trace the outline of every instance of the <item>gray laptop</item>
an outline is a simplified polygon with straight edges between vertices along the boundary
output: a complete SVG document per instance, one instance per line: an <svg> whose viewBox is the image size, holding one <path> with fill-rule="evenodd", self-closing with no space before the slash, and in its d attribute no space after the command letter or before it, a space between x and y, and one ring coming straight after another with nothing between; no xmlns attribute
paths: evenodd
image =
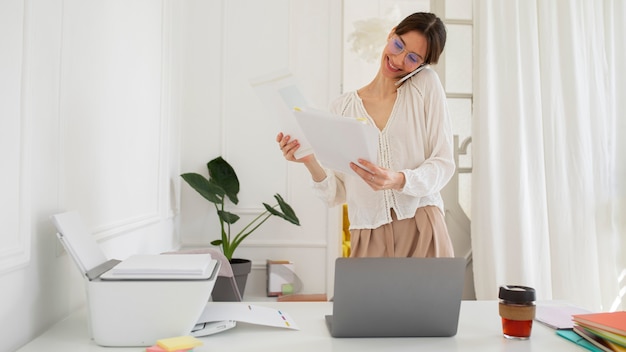
<svg viewBox="0 0 626 352"><path fill-rule="evenodd" d="M464 284L465 258L338 258L336 262L333 304L333 314L325 317L330 332L333 337L435 337L454 336L457 331L460 306Z"/></svg>

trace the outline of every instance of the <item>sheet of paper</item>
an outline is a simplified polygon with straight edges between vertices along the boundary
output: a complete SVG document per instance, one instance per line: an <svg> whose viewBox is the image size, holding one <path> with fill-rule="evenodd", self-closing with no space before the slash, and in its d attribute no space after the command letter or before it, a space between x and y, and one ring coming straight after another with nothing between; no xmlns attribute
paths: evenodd
<svg viewBox="0 0 626 352"><path fill-rule="evenodd" d="M123 261L112 269L112 273L121 275L128 274L151 274L155 273L162 274L195 274L200 275L205 272L212 258L210 254L169 254L167 255L134 255Z"/></svg>
<svg viewBox="0 0 626 352"><path fill-rule="evenodd" d="M204 322L227 320L233 320L240 322L298 330L299 329L293 319L285 311L272 308L236 302L230 303L224 302L220 302L216 304L209 302L206 306L198 321L199 323Z"/></svg>
<svg viewBox="0 0 626 352"><path fill-rule="evenodd" d="M589 313L589 311L579 307L567 305L559 305L537 304L535 320L536 320L554 329L572 329L574 324L572 319L572 315Z"/></svg>
<svg viewBox="0 0 626 352"><path fill-rule="evenodd" d="M308 103L298 88L296 80L293 75L286 71L279 71L249 80L255 92L265 107L268 113L275 115L279 123L279 127L284 134L291 136L291 139L297 139L301 145L295 156L297 159L313 153L311 146L292 114L294 107L308 106Z"/></svg>
<svg viewBox="0 0 626 352"><path fill-rule="evenodd" d="M358 163L358 159L364 159L378 165L377 150L379 132L376 127L360 119L333 115L332 113L311 109L302 109L293 113L314 150L315 156L325 167L348 174L355 173L349 166L350 162Z"/></svg>
<svg viewBox="0 0 626 352"><path fill-rule="evenodd" d="M104 280L143 280L166 279L180 280L185 279L207 279L213 275L217 264L217 260L211 258L211 254L166 254L160 255L156 254L154 255L135 255L128 258L100 276Z"/></svg>
<svg viewBox="0 0 626 352"><path fill-rule="evenodd" d="M75 262L82 274L107 261L108 260L92 235L88 230L78 212L74 211L70 211L65 213L53 215L52 220L61 238L59 238Z"/></svg>

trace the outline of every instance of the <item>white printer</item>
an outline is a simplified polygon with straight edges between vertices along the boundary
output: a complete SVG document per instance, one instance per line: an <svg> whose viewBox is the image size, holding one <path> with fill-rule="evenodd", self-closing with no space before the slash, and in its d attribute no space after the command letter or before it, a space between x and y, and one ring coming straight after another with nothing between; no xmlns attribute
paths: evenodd
<svg viewBox="0 0 626 352"><path fill-rule="evenodd" d="M123 261L107 259L92 236L86 229L78 213L72 211L52 216L52 220L58 232L57 236L85 278L90 333L96 344L103 346L152 346L159 339L190 334L209 300L221 264L208 254L192 254L142 255L132 256Z"/></svg>

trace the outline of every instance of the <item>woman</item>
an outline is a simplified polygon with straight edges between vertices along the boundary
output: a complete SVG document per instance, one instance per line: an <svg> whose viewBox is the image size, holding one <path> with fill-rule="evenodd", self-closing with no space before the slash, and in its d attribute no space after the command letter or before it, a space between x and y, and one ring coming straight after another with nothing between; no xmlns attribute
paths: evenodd
<svg viewBox="0 0 626 352"><path fill-rule="evenodd" d="M366 160L358 160L358 164L351 163L352 174L344 174L324 168L312 154L295 160L294 153L299 147L299 142L280 132L276 138L286 160L304 163L313 178L315 193L330 206L348 202L351 239L351 257L450 257L454 256L444 217L443 201L440 192L450 179L455 170L452 147L452 135L444 91L436 73L426 65L436 64L445 46L446 28L439 18L429 13L414 13L403 20L389 32L387 45L383 50L378 73L370 83L356 91L345 93L332 102L331 112L344 116L366 116L368 121L379 129L378 165ZM405 81L401 79L417 69L422 70Z"/></svg>

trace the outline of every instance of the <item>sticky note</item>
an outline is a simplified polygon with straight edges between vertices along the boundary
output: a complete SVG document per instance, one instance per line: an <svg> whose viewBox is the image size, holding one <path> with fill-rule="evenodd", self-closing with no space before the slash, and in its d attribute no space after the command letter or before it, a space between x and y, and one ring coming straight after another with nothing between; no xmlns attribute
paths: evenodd
<svg viewBox="0 0 626 352"><path fill-rule="evenodd" d="M286 283L281 286L282 291L281 289L283 295L292 294L293 294L294 290L293 288L293 284L289 283Z"/></svg>
<svg viewBox="0 0 626 352"><path fill-rule="evenodd" d="M153 346L146 348L146 352L168 352L167 350L157 345L153 345ZM177 350L173 352L193 352L193 349L185 349L181 350Z"/></svg>
<svg viewBox="0 0 626 352"><path fill-rule="evenodd" d="M157 345L165 350L169 352L180 350L187 350L202 345L202 341L194 337L190 336L178 336L180 337L175 337L157 340Z"/></svg>

